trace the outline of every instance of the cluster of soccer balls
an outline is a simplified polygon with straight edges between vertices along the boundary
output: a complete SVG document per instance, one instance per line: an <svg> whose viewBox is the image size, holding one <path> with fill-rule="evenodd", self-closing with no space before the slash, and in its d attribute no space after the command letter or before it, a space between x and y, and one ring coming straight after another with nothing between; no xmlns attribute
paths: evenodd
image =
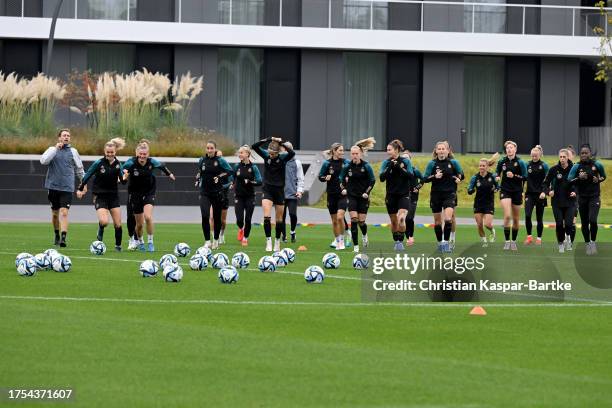
<svg viewBox="0 0 612 408"><path fill-rule="evenodd" d="M54 249L47 249L45 252L34 255L25 252L17 255L15 261L16 270L19 275L28 277L33 276L40 270L54 270L57 272L67 272L71 269L72 263L69 257L60 253Z"/></svg>

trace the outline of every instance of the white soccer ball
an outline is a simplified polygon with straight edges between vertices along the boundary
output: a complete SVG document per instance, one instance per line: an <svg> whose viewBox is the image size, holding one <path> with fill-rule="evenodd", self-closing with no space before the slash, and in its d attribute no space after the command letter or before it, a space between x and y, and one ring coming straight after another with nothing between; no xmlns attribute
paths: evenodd
<svg viewBox="0 0 612 408"><path fill-rule="evenodd" d="M60 255L58 251L56 249L52 248L45 250L43 253L48 257L50 262L52 263L53 259L59 255Z"/></svg>
<svg viewBox="0 0 612 408"><path fill-rule="evenodd" d="M242 268L246 268L248 267L250 263L250 259L248 255L246 253L242 252L237 252L239 253L234 254L232 258L231 262L234 267L239 269Z"/></svg>
<svg viewBox="0 0 612 408"><path fill-rule="evenodd" d="M101 241L93 241L90 246L90 250L91 254L101 256L99 255L103 255L106 251L106 245Z"/></svg>
<svg viewBox="0 0 612 408"><path fill-rule="evenodd" d="M273 252L272 257L277 267L283 267L287 265L288 265L289 261L286 255L283 251Z"/></svg>
<svg viewBox="0 0 612 408"><path fill-rule="evenodd" d="M338 255L334 253L328 253L323 256L322 261L323 267L327 269L336 269L340 267L340 259Z"/></svg>
<svg viewBox="0 0 612 408"><path fill-rule="evenodd" d="M184 257L188 256L191 252L191 250L188 244L184 243L178 243L177 245L176 243L174 250L174 254L179 257Z"/></svg>
<svg viewBox="0 0 612 408"><path fill-rule="evenodd" d="M273 257L268 255L261 257L258 263L258 267L261 272L274 272L276 269L276 264Z"/></svg>
<svg viewBox="0 0 612 408"><path fill-rule="evenodd" d="M32 258L33 256L32 254L23 252L25 253L20 253L16 256L15 263L16 268L18 264L21 259L28 258Z"/></svg>
<svg viewBox="0 0 612 408"><path fill-rule="evenodd" d="M17 271L19 275L24 276L32 276L36 273L37 269L37 265L36 261L34 257L25 257L20 259L17 265Z"/></svg>
<svg viewBox="0 0 612 408"><path fill-rule="evenodd" d="M229 260L226 254L220 252L213 255L211 263L211 266L216 269L220 269L228 265L229 265Z"/></svg>
<svg viewBox="0 0 612 408"><path fill-rule="evenodd" d="M57 272L68 272L71 268L72 263L69 257L64 255L58 254L59 255L54 258L53 257L52 265L53 269Z"/></svg>
<svg viewBox="0 0 612 408"><path fill-rule="evenodd" d="M294 250L290 248L285 248L281 251L284 252L289 262L290 263L291 263L295 262L296 254Z"/></svg>
<svg viewBox="0 0 612 408"><path fill-rule="evenodd" d="M311 283L322 283L325 277L325 275L324 270L320 267L316 265L313 265L308 267L305 271L304 276L306 282Z"/></svg>
<svg viewBox="0 0 612 408"><path fill-rule="evenodd" d="M237 268L231 265L229 265L224 267L219 270L218 277L220 282L226 284L236 283L239 278L239 274Z"/></svg>
<svg viewBox="0 0 612 408"><path fill-rule="evenodd" d="M168 264L163 270L163 276L165 281L168 282L179 282L182 280L183 276L183 269L177 264Z"/></svg>
<svg viewBox="0 0 612 408"><path fill-rule="evenodd" d="M205 269L208 265L208 261L207 257L201 254L197 253L190 258L189 264L191 269L194 270L201 270Z"/></svg>
<svg viewBox="0 0 612 408"><path fill-rule="evenodd" d="M209 262L211 262L212 258L212 252L210 248L203 246L197 249L196 253L200 254L206 257Z"/></svg>
<svg viewBox="0 0 612 408"><path fill-rule="evenodd" d="M35 261L37 265L37 269L42 270L47 270L51 268L51 260L46 254L42 253L39 253L34 256Z"/></svg>
<svg viewBox="0 0 612 408"><path fill-rule="evenodd" d="M140 272L143 277L151 277L156 276L159 270L159 266L155 261L151 260L144 260L140 265L139 270Z"/></svg>
<svg viewBox="0 0 612 408"><path fill-rule="evenodd" d="M166 266L173 264L174 265L178 265L178 261L176 257L172 254L165 254L160 258L159 262L159 266L162 270L166 268Z"/></svg>
<svg viewBox="0 0 612 408"><path fill-rule="evenodd" d="M354 256L352 263L354 268L359 270L366 269L368 268L369 264L369 257L365 254L358 254Z"/></svg>

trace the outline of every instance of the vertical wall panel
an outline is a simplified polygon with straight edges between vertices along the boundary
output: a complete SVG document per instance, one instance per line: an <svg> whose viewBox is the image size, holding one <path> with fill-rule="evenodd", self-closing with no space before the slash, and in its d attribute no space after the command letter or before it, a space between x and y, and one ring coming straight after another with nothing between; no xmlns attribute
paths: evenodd
<svg viewBox="0 0 612 408"><path fill-rule="evenodd" d="M538 144L539 138L539 62L537 58L519 57L506 57L506 100L505 129L504 140L514 140L518 145L519 153L528 153L534 145Z"/></svg>
<svg viewBox="0 0 612 408"><path fill-rule="evenodd" d="M396 138L401 140L406 148L415 151L421 151L421 106L422 102L421 93L421 54L390 53L387 60L388 74L387 142ZM378 145L379 149L384 147Z"/></svg>

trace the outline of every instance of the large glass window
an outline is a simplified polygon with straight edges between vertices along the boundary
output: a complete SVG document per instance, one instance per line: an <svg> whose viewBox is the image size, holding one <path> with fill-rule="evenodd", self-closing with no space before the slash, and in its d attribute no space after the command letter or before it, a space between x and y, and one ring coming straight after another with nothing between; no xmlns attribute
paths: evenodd
<svg viewBox="0 0 612 408"><path fill-rule="evenodd" d="M218 131L224 135L240 144L251 144L260 138L261 110L261 91L263 56L263 50L243 48L219 48L218 54L217 99L217 117Z"/></svg>
<svg viewBox="0 0 612 408"><path fill-rule="evenodd" d="M464 30L467 32L471 32L473 27L473 32L492 33L506 33L506 7L502 6L493 6L484 5L480 6L474 6L473 11L471 6L465 6L464 11ZM506 3L506 0L469 0L469 2L485 3Z"/></svg>
<svg viewBox="0 0 612 408"><path fill-rule="evenodd" d="M126 74L131 72L135 69L136 49L134 44L116 44L92 43L87 45L87 68L94 73L113 72L122 73Z"/></svg>
<svg viewBox="0 0 612 408"><path fill-rule="evenodd" d="M384 2L376 2L372 3L356 0L344 0L343 7L343 13L344 27L347 28L368 29L372 28L377 29L387 29L388 25L388 3Z"/></svg>
<svg viewBox="0 0 612 408"><path fill-rule="evenodd" d="M84 19L122 20L128 20L128 3L129 5L129 20L136 20L136 14L137 0L79 0L78 2L77 9L78 17Z"/></svg>
<svg viewBox="0 0 612 408"><path fill-rule="evenodd" d="M380 144L385 140L387 95L386 60L386 54L382 53L348 52L344 54L345 89L344 94L345 114L342 138L342 142L345 146L349 146L357 140L371 136L376 138L379 144L376 148L380 148Z"/></svg>
<svg viewBox="0 0 612 408"><path fill-rule="evenodd" d="M468 152L495 152L503 143L504 119L504 95L505 61L503 57L466 57L464 59L464 116L468 140L464 142Z"/></svg>
<svg viewBox="0 0 612 408"><path fill-rule="evenodd" d="M264 20L265 0L219 0L218 7L219 23L228 24L230 23L230 11L231 13L231 24L252 25L264 25Z"/></svg>

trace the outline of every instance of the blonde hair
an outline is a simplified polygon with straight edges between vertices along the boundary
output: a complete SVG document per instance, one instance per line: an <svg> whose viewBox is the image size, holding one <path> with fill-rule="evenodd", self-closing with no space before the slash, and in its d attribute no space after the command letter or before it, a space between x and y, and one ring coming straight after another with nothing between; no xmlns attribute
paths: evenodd
<svg viewBox="0 0 612 408"><path fill-rule="evenodd" d="M503 143L505 144L503 146L505 150L507 146L508 145L512 145L516 148L515 149L518 147L516 142L512 141L513 140L509 140Z"/></svg>
<svg viewBox="0 0 612 408"><path fill-rule="evenodd" d="M280 150L280 143L274 140L270 142L268 146L268 150L274 152L279 152Z"/></svg>
<svg viewBox="0 0 612 408"><path fill-rule="evenodd" d="M328 159L328 160L333 158L333 153L343 146L341 143L337 143L337 142L331 145L330 149L326 150L322 152L325 158Z"/></svg>
<svg viewBox="0 0 612 408"><path fill-rule="evenodd" d="M452 150L448 141L444 140L445 141L438 141L434 146L434 148L432 154L433 159L436 159L437 157L437 153L436 151L438 146L442 144L447 148L448 152L447 158L449 158L449 159L454 157L452 151Z"/></svg>
<svg viewBox="0 0 612 408"><path fill-rule="evenodd" d="M135 150L136 150L136 152L144 150L148 151L149 149L150 151L150 144L149 140L145 139L141 139L138 143Z"/></svg>
<svg viewBox="0 0 612 408"><path fill-rule="evenodd" d="M498 160L500 155L496 152L489 158L482 158L478 161L482 162L486 162L488 167L490 167L494 165L497 161Z"/></svg>
<svg viewBox="0 0 612 408"><path fill-rule="evenodd" d="M373 148L376 142L376 141L373 137L369 137L365 139L358 140L353 146L359 148L362 153L366 153Z"/></svg>
<svg viewBox="0 0 612 408"><path fill-rule="evenodd" d="M249 145L247 144L240 146L237 151L237 153L240 153L241 151L245 151L247 152L249 157L251 156L251 149Z"/></svg>
<svg viewBox="0 0 612 408"><path fill-rule="evenodd" d="M561 148L558 153L558 154L565 153L568 157L569 159L570 152L568 148Z"/></svg>
<svg viewBox="0 0 612 408"><path fill-rule="evenodd" d="M543 157L543 150L541 146L539 145L534 146L531 150L532 154L534 150L538 152L541 158L542 155Z"/></svg>
<svg viewBox="0 0 612 408"><path fill-rule="evenodd" d="M125 143L124 139L120 138L114 138L110 140L104 145L105 148L109 147L113 147L118 151L124 148L125 147Z"/></svg>

